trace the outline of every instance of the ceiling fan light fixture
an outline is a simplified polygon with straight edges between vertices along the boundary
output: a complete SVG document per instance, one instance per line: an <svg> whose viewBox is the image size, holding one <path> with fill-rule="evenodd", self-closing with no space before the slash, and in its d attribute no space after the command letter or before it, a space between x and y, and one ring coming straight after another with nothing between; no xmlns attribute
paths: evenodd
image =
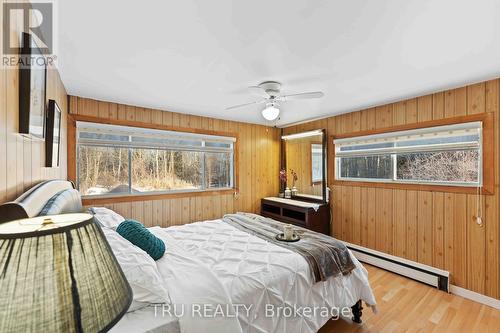
<svg viewBox="0 0 500 333"><path fill-rule="evenodd" d="M278 118L280 111L277 105L272 104L268 104L265 109L261 112L263 117L267 120L270 121L272 121Z"/></svg>

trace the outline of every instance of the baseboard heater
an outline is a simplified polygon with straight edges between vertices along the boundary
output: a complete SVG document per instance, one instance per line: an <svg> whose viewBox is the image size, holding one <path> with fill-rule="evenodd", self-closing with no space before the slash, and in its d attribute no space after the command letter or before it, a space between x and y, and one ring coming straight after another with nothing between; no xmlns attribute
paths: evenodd
<svg viewBox="0 0 500 333"><path fill-rule="evenodd" d="M346 242L343 243L349 248L356 258L360 261L398 274L435 287L446 292L449 292L449 272L426 265L381 252L357 245Z"/></svg>

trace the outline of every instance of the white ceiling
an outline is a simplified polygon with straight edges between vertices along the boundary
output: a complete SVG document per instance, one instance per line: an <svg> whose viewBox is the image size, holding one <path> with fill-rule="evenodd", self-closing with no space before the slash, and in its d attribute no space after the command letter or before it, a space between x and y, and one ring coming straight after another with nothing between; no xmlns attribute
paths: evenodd
<svg viewBox="0 0 500 333"><path fill-rule="evenodd" d="M58 64L63 81L69 94L165 110L256 123L266 123L260 114L261 105L226 112L225 107L256 100L245 87L267 80L277 80L283 84L283 93L323 90L326 96L320 100L292 101L282 106L281 125L350 111L500 76L500 0L380 0L376 1L344 0L282 0L278 1L182 0L174 1L58 0Z"/></svg>

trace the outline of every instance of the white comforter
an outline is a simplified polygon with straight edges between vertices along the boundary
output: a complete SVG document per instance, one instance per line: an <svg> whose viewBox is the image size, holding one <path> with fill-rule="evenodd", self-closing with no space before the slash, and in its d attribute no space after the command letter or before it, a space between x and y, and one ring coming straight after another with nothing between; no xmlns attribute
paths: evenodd
<svg viewBox="0 0 500 333"><path fill-rule="evenodd" d="M329 320L331 316L323 311L335 307L339 308L352 306L360 299L369 305L375 305L375 300L368 281L367 272L356 259L352 256L357 268L349 275L336 277L314 284L314 279L305 260L299 255L234 228L221 220L215 220L165 228L154 227L149 229L165 241L167 248L166 254L156 263L165 280L172 302L180 308L184 307L184 314L179 317L181 332L191 333L204 332L232 333L239 332L315 332ZM282 310L287 306L300 312L303 306L316 308L317 313L294 315L292 311ZM200 306L208 310L208 318L200 318L199 313ZM238 311L225 311L228 309L237 309ZM214 314L213 309L222 311Z"/></svg>

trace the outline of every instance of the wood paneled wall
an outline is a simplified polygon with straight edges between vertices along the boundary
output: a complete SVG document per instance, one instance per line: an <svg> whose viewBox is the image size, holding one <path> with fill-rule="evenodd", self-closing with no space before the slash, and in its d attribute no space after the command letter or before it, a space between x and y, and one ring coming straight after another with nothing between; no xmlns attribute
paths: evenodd
<svg viewBox="0 0 500 333"><path fill-rule="evenodd" d="M496 298L500 298L500 277L499 273L500 231L499 225L500 193L499 185L500 173L499 165L500 97L500 79L485 82L387 105L341 115L286 128L286 134L321 128L327 129L328 136L355 132L363 130L387 128L391 126L486 112L492 112L495 116L495 195L483 195L448 193L333 185L333 163L332 142L329 138L328 157L328 182L332 190L331 201L333 221L333 235L343 240L450 271L452 284ZM474 221L478 213L482 216L484 223L481 227Z"/></svg>
<svg viewBox="0 0 500 333"><path fill-rule="evenodd" d="M12 200L35 184L47 179L66 179L66 134L67 98L65 89L60 79L57 69L51 67L47 73L47 99L55 99L62 112L61 144L60 167L56 168L45 168L45 142L26 138L18 134L19 100L19 78L17 66L5 66L2 60L0 78L0 203ZM15 17L13 26L18 28L11 31L11 39L18 40L21 32L20 24L22 21ZM3 23L0 32L0 45L3 45ZM0 6L0 17L3 17L3 6ZM3 52L0 56L3 60Z"/></svg>
<svg viewBox="0 0 500 333"><path fill-rule="evenodd" d="M116 211L126 217L137 219L148 226L159 225L164 227L198 221L219 218L225 214L240 211L259 213L260 209L260 199L266 196L275 195L279 192L280 131L275 128L190 115L136 107L70 96L70 113L107 119L127 120L132 122L161 124L168 126L215 131L234 132L239 133L238 150L239 194L218 194L206 196L198 196L129 202L125 202L103 205Z"/></svg>

